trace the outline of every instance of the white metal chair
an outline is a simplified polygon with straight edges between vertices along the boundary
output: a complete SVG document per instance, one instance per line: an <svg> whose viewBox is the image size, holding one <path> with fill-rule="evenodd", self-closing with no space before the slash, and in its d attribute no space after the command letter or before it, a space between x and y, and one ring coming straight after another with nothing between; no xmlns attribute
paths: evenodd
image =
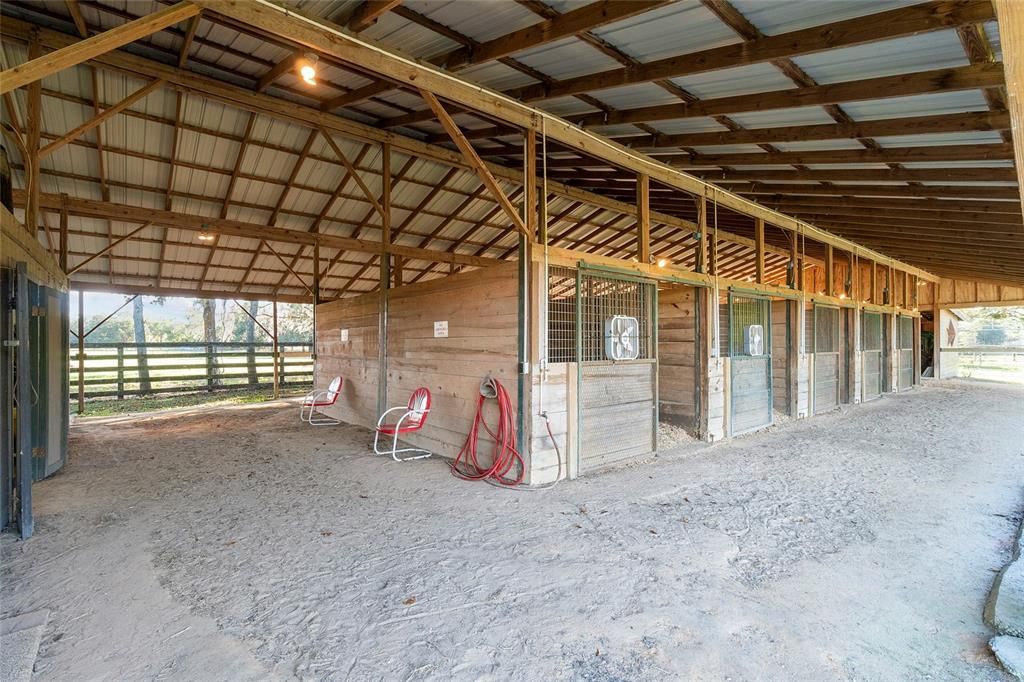
<svg viewBox="0 0 1024 682"><path fill-rule="evenodd" d="M376 426L374 444L374 453L379 454L390 454L394 460L400 462L430 457L433 453L421 448L398 448L398 435L419 431L425 423L431 406L431 395L428 389L421 387L415 390L411 395L407 405L388 409L381 416ZM390 437L392 442L390 449L380 450L379 439L382 434ZM383 423L387 415L399 411L403 411L397 422L387 424ZM399 457L399 453L419 453L421 454Z"/></svg>
<svg viewBox="0 0 1024 682"><path fill-rule="evenodd" d="M335 404L343 386L343 379L337 375L330 383L327 389L315 390L304 397L300 409L300 420L313 425L337 425L339 421L317 412L317 408L332 406Z"/></svg>

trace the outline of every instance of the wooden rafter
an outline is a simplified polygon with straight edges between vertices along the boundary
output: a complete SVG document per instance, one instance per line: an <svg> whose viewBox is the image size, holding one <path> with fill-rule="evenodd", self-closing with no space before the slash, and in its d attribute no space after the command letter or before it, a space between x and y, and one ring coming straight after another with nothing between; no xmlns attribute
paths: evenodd
<svg viewBox="0 0 1024 682"><path fill-rule="evenodd" d="M0 95L40 80L45 77L89 60L196 15L201 9L194 4L186 1L166 8L118 27L85 39L53 53L36 58L0 73Z"/></svg>
<svg viewBox="0 0 1024 682"><path fill-rule="evenodd" d="M514 226L522 233L532 238L523 220L490 171L440 102L433 94L421 89L421 95L433 111L453 141L462 153L468 163L472 166L483 183Z"/></svg>
<svg viewBox="0 0 1024 682"><path fill-rule="evenodd" d="M89 131L95 128L135 103L143 99L166 83L161 80L155 80L132 93L113 106L108 108L40 149L39 156L43 158Z"/></svg>
<svg viewBox="0 0 1024 682"><path fill-rule="evenodd" d="M349 19L347 23L348 28L352 31L357 32L363 31L371 26L383 15L390 11L401 3L401 0L364 0Z"/></svg>

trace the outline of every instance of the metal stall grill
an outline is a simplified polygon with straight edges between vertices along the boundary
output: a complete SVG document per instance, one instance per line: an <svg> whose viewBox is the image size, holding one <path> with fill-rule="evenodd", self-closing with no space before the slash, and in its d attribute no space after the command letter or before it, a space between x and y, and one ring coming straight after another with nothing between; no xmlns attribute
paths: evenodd
<svg viewBox="0 0 1024 682"><path fill-rule="evenodd" d="M863 400L865 401L880 397L884 385L883 378L884 365L883 358L883 340L882 317L880 313L876 313L864 311L862 315L862 336L861 340L862 354L862 376Z"/></svg>
<svg viewBox="0 0 1024 682"><path fill-rule="evenodd" d="M899 365L898 384L898 391L908 390L912 387L914 378L914 318L902 315L897 318L899 351L898 356Z"/></svg>
<svg viewBox="0 0 1024 682"><path fill-rule="evenodd" d="M773 417L772 402L770 299L735 293L729 293L728 333L727 338L730 363L730 412L729 427L731 435L737 435L771 425Z"/></svg>
<svg viewBox="0 0 1024 682"><path fill-rule="evenodd" d="M552 266L548 270L547 350L547 362L552 363L576 362L577 270L569 268Z"/></svg>
<svg viewBox="0 0 1024 682"><path fill-rule="evenodd" d="M813 397L814 413L820 413L838 407L841 385L840 379L841 365L839 331L839 308L815 304L813 309L814 323L814 390Z"/></svg>
<svg viewBox="0 0 1024 682"><path fill-rule="evenodd" d="M653 283L629 277L580 269L577 273L576 329L578 368L578 423L579 433L578 468L580 473L591 472L651 453L656 449L657 405L657 370L654 335L656 300L656 288Z"/></svg>

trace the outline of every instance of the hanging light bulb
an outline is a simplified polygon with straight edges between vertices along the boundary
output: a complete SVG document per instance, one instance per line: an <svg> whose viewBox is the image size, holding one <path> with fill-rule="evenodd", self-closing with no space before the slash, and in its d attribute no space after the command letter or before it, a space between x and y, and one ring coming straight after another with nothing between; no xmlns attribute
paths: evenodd
<svg viewBox="0 0 1024 682"><path fill-rule="evenodd" d="M319 59L317 54L312 53L306 53L297 61L299 76L307 83L315 86L317 73L316 65Z"/></svg>
<svg viewBox="0 0 1024 682"><path fill-rule="evenodd" d="M663 268L667 266L668 264L668 260L664 258L659 258L657 261L657 265L659 268Z"/></svg>

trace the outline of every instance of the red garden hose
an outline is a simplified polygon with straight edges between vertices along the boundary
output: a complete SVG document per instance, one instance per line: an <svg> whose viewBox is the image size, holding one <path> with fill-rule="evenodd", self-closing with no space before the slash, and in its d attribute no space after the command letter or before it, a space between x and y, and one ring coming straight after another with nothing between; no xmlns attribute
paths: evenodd
<svg viewBox="0 0 1024 682"><path fill-rule="evenodd" d="M525 469L522 457L517 449L515 420L512 402L504 387L496 380L488 376L482 383L475 416L471 429L463 446L451 467L453 475L464 480L483 480L506 486L519 486L523 481ZM481 466L477 450L479 433L481 424L495 442L489 466ZM485 403L488 398L496 398L498 406L498 424L493 430L484 418L483 412ZM509 476L514 469L515 475Z"/></svg>

